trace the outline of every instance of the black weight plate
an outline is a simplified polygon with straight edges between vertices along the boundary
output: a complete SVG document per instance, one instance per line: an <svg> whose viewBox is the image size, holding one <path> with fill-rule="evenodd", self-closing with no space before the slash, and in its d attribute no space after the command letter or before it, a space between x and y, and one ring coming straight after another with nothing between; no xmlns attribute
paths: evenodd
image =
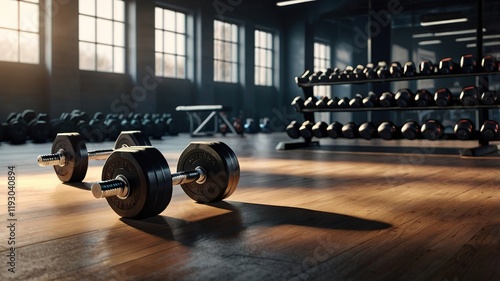
<svg viewBox="0 0 500 281"><path fill-rule="evenodd" d="M62 133L57 135L53 143L51 153L57 153L61 149L63 149L65 153L66 162L64 166L57 165L53 166L57 176L63 182L81 182L85 177L88 166L88 154L85 142L81 136L77 133Z"/></svg>
<svg viewBox="0 0 500 281"><path fill-rule="evenodd" d="M230 196L236 189L239 181L240 173L240 168L238 160L236 155L232 149L224 143L220 142L216 142L220 148L225 150L228 156L229 157L227 158L232 160L232 165L229 169L229 172L230 170L232 174L230 177L232 181L229 183L228 187L231 187L226 190L226 192L223 198L226 198Z"/></svg>
<svg viewBox="0 0 500 281"><path fill-rule="evenodd" d="M239 166L235 166L235 158L228 151L225 144L213 142L211 143L195 142L189 144L179 157L179 161L177 165L177 171L190 171L199 166L205 170L206 174L206 180L202 185L195 182L180 184L184 191L189 197L198 202L205 203L220 201L230 195L235 188L239 179Z"/></svg>
<svg viewBox="0 0 500 281"><path fill-rule="evenodd" d="M164 211L169 204L170 203L173 191L171 172L168 164L164 156L160 153L152 153L153 159L152 157L151 161L156 161L161 168L156 170L156 174L158 185L157 197L154 206L156 207L152 215L157 215Z"/></svg>
<svg viewBox="0 0 500 281"><path fill-rule="evenodd" d="M118 137L115 143L115 147L114 148L116 149L124 147L139 146L151 146L151 143L147 135L144 134L140 131L123 131Z"/></svg>
<svg viewBox="0 0 500 281"><path fill-rule="evenodd" d="M156 170L159 169L158 165L150 161L153 153L160 153L154 147L126 147L115 151L107 159L102 172L102 180L115 179L119 174L127 179L129 186L129 193L127 197L123 199L117 196L107 197L106 199L111 208L121 217L132 218L142 218L154 215L156 208L154 204L156 200L158 187L156 179Z"/></svg>

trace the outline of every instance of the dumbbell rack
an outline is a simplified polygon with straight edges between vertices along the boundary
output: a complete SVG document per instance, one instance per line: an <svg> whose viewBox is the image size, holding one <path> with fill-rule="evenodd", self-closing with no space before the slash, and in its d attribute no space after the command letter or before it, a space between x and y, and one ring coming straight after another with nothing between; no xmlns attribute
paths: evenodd
<svg viewBox="0 0 500 281"><path fill-rule="evenodd" d="M500 72L476 72L474 73L444 74L422 75L417 75L409 77L378 79L372 79L354 80L330 82L313 82L308 79L308 75L304 75L294 78L297 84L302 90L306 100L314 95L313 90L313 86L352 84L380 83L403 81L433 79L467 77L474 77L494 75L500 74ZM489 118L489 109L499 109L500 105L490 105L462 106L453 105L444 107L435 106L425 107L399 107L395 106L391 107L359 108L332 108L310 109L305 108L300 111L303 115L305 120L315 123L314 112L343 112L376 111L388 111L431 110L445 110L468 109L477 110L479 114L479 125ZM463 156L480 156L492 153L498 150L496 145L490 145L488 141L475 138L479 143L478 147L463 150ZM275 149L284 150L314 146L319 146L319 141L313 141L312 138L305 138L303 142L292 141L288 142L280 142ZM444 140L451 140L457 138L452 134L445 134ZM478 136L477 131L473 135ZM488 89L488 84L484 86Z"/></svg>

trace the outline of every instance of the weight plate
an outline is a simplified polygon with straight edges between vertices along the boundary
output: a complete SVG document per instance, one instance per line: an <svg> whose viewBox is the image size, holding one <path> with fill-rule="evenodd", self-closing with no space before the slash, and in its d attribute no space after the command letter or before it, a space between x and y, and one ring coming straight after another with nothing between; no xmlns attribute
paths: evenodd
<svg viewBox="0 0 500 281"><path fill-rule="evenodd" d="M161 168L156 170L156 176L158 184L157 198L154 204L155 208L153 215L157 215L163 212L168 205L170 203L173 191L171 174L168 163L162 153L153 153L152 156L153 156L152 161L156 161Z"/></svg>
<svg viewBox="0 0 500 281"><path fill-rule="evenodd" d="M151 143L148 137L140 131L123 131L118 137L115 143L115 147L114 148L116 149L124 147L139 146L151 146Z"/></svg>
<svg viewBox="0 0 500 281"><path fill-rule="evenodd" d="M177 171L192 171L198 166L203 168L206 173L206 179L204 183L200 184L195 182L180 184L184 191L189 197L198 202L205 203L220 201L227 197L235 190L239 180L240 171L238 162L234 153L228 146L223 143L219 142L203 143L205 142L195 142L189 144L179 157L179 161L177 167Z"/></svg>
<svg viewBox="0 0 500 281"><path fill-rule="evenodd" d="M102 172L102 180L115 179L119 174L128 180L129 192L127 197L123 199L117 196L107 197L106 199L111 208L120 216L128 218L142 218L154 215L157 208L155 205L157 199L158 185L156 178L159 169L161 169L157 163L150 161L154 157L154 153L159 153L158 150L152 147L129 147L115 150L107 159Z"/></svg>
<svg viewBox="0 0 500 281"><path fill-rule="evenodd" d="M61 166L57 165L53 166L56 174L62 182L81 182L85 177L88 166L88 154L85 142L81 136L77 133L59 133L56 137L53 143L51 153L57 153L60 149L64 150L65 158L65 165Z"/></svg>

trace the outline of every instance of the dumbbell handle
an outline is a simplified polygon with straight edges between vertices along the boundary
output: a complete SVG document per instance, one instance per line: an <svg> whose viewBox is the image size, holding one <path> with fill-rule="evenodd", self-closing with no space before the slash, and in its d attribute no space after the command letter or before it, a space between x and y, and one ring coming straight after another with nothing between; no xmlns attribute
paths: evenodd
<svg viewBox="0 0 500 281"><path fill-rule="evenodd" d="M61 166L66 166L66 161L65 152L62 148L58 152L51 154L42 155L38 156L38 162L39 166L43 167L48 166L54 166L58 165ZM106 160L109 155L115 150L111 149L104 149L102 150L98 150L88 151L88 160Z"/></svg>
<svg viewBox="0 0 500 281"><path fill-rule="evenodd" d="M93 195L96 199L117 196L126 198L129 192L129 188L127 180L123 176L119 175L114 179L104 181L96 182L92 184L91 189ZM191 171L182 171L175 173L171 174L172 181L172 185L178 185L187 183L196 182L199 184L203 184L206 179L206 174L205 170L201 167L197 167Z"/></svg>

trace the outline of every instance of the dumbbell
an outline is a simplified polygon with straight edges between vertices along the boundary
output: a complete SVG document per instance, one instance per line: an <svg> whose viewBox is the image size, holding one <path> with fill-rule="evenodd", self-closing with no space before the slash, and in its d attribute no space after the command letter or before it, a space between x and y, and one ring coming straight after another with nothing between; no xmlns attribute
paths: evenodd
<svg viewBox="0 0 500 281"><path fill-rule="evenodd" d="M453 96L450 91L446 88L437 89L434 95L434 100L437 105L441 107L449 106L452 105L453 100Z"/></svg>
<svg viewBox="0 0 500 281"><path fill-rule="evenodd" d="M300 138L300 134L299 130L300 128L300 124L296 121L292 121L286 128L285 130L288 136L293 139L297 139Z"/></svg>
<svg viewBox="0 0 500 281"><path fill-rule="evenodd" d="M311 121L307 120L303 122L299 129L299 134L305 139L311 139L313 135L312 130L312 129L314 125Z"/></svg>
<svg viewBox="0 0 500 281"><path fill-rule="evenodd" d="M419 89L421 90L418 90L414 97L415 105L419 107L425 107L429 106L434 105L434 100L432 95L428 90L424 89Z"/></svg>
<svg viewBox="0 0 500 281"><path fill-rule="evenodd" d="M339 76L339 80L342 81L354 80L354 72L353 74L354 69L353 67L349 65L341 72Z"/></svg>
<svg viewBox="0 0 500 281"><path fill-rule="evenodd" d="M377 95L373 92L369 92L368 94L369 95L365 97L362 102L364 107L371 108L378 106L378 99Z"/></svg>
<svg viewBox="0 0 500 281"><path fill-rule="evenodd" d="M315 106L319 109L326 108L328 103L330 100L330 98L326 96L322 96L322 97L317 100L319 101L317 101Z"/></svg>
<svg viewBox="0 0 500 281"><path fill-rule="evenodd" d="M481 63L481 67L484 72L492 72L499 71L495 57L491 56L492 55L487 55L483 57Z"/></svg>
<svg viewBox="0 0 500 281"><path fill-rule="evenodd" d="M313 73L310 77L310 82L313 83L318 83L320 76L324 73L321 71L317 71Z"/></svg>
<svg viewBox="0 0 500 281"><path fill-rule="evenodd" d="M403 72L404 76L408 77L412 77L416 75L417 74L417 70L414 62L413 61L409 61L404 64Z"/></svg>
<svg viewBox="0 0 500 281"><path fill-rule="evenodd" d="M26 142L28 135L28 126L23 119L21 114L14 114L12 113L8 116L7 121L7 137L12 144L22 144Z"/></svg>
<svg viewBox="0 0 500 281"><path fill-rule="evenodd" d="M410 89L406 88L404 89L399 89L394 98L397 105L397 106L401 107L405 107L412 106L414 103L414 95Z"/></svg>
<svg viewBox="0 0 500 281"><path fill-rule="evenodd" d="M322 121L318 121L312 128L312 133L314 137L319 138L323 138L328 136L327 130L328 126L328 124Z"/></svg>
<svg viewBox="0 0 500 281"><path fill-rule="evenodd" d="M331 68L327 68L327 69L319 78L319 82L326 83L326 82L330 82L330 76L333 72L333 69Z"/></svg>
<svg viewBox="0 0 500 281"><path fill-rule="evenodd" d="M327 128L327 135L331 138L335 139L342 136L342 129L343 125L341 123L337 122L332 122Z"/></svg>
<svg viewBox="0 0 500 281"><path fill-rule="evenodd" d="M341 100L337 97L334 97L328 101L326 107L327 108L331 109L338 108L338 102Z"/></svg>
<svg viewBox="0 0 500 281"><path fill-rule="evenodd" d="M48 166L53 166L56 174L61 181L65 183L70 182L81 182L85 177L87 170L89 160L104 160L114 151L113 149L88 151L83 137L77 133L61 133L56 136L52 146L51 154L41 155L37 158L39 166L43 167ZM128 131L120 134L115 143L114 149L132 146L152 146L148 137L139 131Z"/></svg>
<svg viewBox="0 0 500 281"><path fill-rule="evenodd" d="M474 125L471 120L467 119L461 119L455 124L454 129L454 133L457 137L458 139L462 140L466 140L471 139L472 136L475 131L474 126Z"/></svg>
<svg viewBox="0 0 500 281"><path fill-rule="evenodd" d="M358 137L358 129L357 125L353 122L348 122L347 124L343 125L341 130L343 136L349 139L354 139L357 135Z"/></svg>
<svg viewBox="0 0 500 281"><path fill-rule="evenodd" d="M399 62L392 62L389 68L389 71L392 77L395 78L401 78L404 74L403 68Z"/></svg>
<svg viewBox="0 0 500 281"><path fill-rule="evenodd" d="M338 103L337 104L338 108L347 108L349 107L350 99L346 97L339 99Z"/></svg>
<svg viewBox="0 0 500 281"><path fill-rule="evenodd" d="M421 131L424 138L428 140L436 140L442 138L444 135L444 128L439 121L432 119L430 119L425 122L421 127Z"/></svg>
<svg viewBox="0 0 500 281"><path fill-rule="evenodd" d="M409 121L404 123L401 129L402 136L407 139L410 140L414 140L420 137L420 127L418 123L414 121Z"/></svg>
<svg viewBox="0 0 500 281"><path fill-rule="evenodd" d="M463 88L460 94L459 99L463 106L474 106L479 105L479 89L474 86L468 86Z"/></svg>
<svg viewBox="0 0 500 281"><path fill-rule="evenodd" d="M493 91L485 90L487 91L483 91L481 95L481 102L486 105L492 105L497 104L500 100L500 91Z"/></svg>
<svg viewBox="0 0 500 281"><path fill-rule="evenodd" d="M260 129L259 125L255 120L251 118L247 118L244 126L245 132L250 134L254 134L258 133Z"/></svg>
<svg viewBox="0 0 500 281"><path fill-rule="evenodd" d="M419 71L421 75L430 75L434 74L435 70L434 71L434 66L430 60L425 60L421 62L419 66Z"/></svg>
<svg viewBox="0 0 500 281"><path fill-rule="evenodd" d="M221 142L214 142L208 143L196 142L188 145L180 155L176 173L171 173L169 166L161 152L153 147L132 147L119 149L113 152L107 159L104 165L101 177L102 181L93 183L91 187L92 194L96 198L106 198L109 205L119 216L127 218L143 218L157 215L164 211L170 202L174 185L180 185L186 194L196 202L205 203L218 202L228 197L236 190L240 175L240 169L238 160L234 152L225 144Z"/></svg>
<svg viewBox="0 0 500 281"><path fill-rule="evenodd" d="M368 140L372 139L374 137L376 130L376 129L375 125L371 122L366 122L362 124L361 124L358 129L359 133L360 136L365 139Z"/></svg>
<svg viewBox="0 0 500 281"><path fill-rule="evenodd" d="M374 64L372 63L368 63L365 67L363 71L366 78L366 79L370 79L370 80L378 78L377 77L377 75Z"/></svg>
<svg viewBox="0 0 500 281"><path fill-rule="evenodd" d="M330 74L329 79L330 82L335 82L339 81L340 73L341 75L341 70L338 68L334 68L332 73Z"/></svg>
<svg viewBox="0 0 500 281"><path fill-rule="evenodd" d="M304 104L304 108L311 109L315 109L316 107L316 102L319 100L314 96L313 96L309 97L309 98L305 100Z"/></svg>
<svg viewBox="0 0 500 281"><path fill-rule="evenodd" d="M383 93L382 94L379 99L379 103L381 107L390 107L394 106L395 102L394 99L394 95L392 92L388 91Z"/></svg>
<svg viewBox="0 0 500 281"><path fill-rule="evenodd" d="M359 93L357 94L356 94L354 98L352 98L349 102L349 106L352 108L359 108L363 106L363 98Z"/></svg>
<svg viewBox="0 0 500 281"><path fill-rule="evenodd" d="M364 70L364 66L362 65L357 65L354 69L352 73L353 73L355 81L356 80L362 80L366 79L366 77L363 72Z"/></svg>
<svg viewBox="0 0 500 281"><path fill-rule="evenodd" d="M260 131L264 133L272 133L273 131L271 125L271 119L267 117L265 117L258 120L260 121L259 123Z"/></svg>
<svg viewBox="0 0 500 281"><path fill-rule="evenodd" d="M461 57L460 64L461 72L464 73L472 73L476 72L476 67L477 69L476 62L476 61L472 54L466 54Z"/></svg>
<svg viewBox="0 0 500 281"><path fill-rule="evenodd" d="M480 129L480 136L482 140L489 141L495 140L498 137L499 125L496 121L492 120L485 120L482 125Z"/></svg>
<svg viewBox="0 0 500 281"><path fill-rule="evenodd" d="M457 72L458 70L458 64L455 63L452 59L452 58L447 57L449 58L444 58L440 60L438 68L439 73L442 74L452 74Z"/></svg>
<svg viewBox="0 0 500 281"><path fill-rule="evenodd" d="M37 115L37 118L31 120L28 124L28 134L31 140L35 143L45 143L49 137L50 135L50 128L49 124L45 121L43 120L39 120Z"/></svg>
<svg viewBox="0 0 500 281"><path fill-rule="evenodd" d="M377 65L376 71L378 79L386 79L390 77L391 75L387 62L383 61L379 61Z"/></svg>
<svg viewBox="0 0 500 281"><path fill-rule="evenodd" d="M33 109L25 109L21 114L23 119L26 124L29 124L32 120L36 119L38 115L36 113Z"/></svg>
<svg viewBox="0 0 500 281"><path fill-rule="evenodd" d="M385 121L380 124L377 129L378 134L382 139L386 140L390 140L398 137L398 128L393 123L389 121Z"/></svg>

